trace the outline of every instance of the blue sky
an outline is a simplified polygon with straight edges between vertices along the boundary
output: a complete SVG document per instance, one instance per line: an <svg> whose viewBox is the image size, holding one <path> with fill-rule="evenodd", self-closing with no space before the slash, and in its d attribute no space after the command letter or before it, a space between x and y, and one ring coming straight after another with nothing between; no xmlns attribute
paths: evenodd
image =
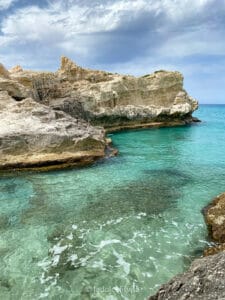
<svg viewBox="0 0 225 300"><path fill-rule="evenodd" d="M198 99L200 103L225 103L225 0L94 0L42 0L38 1L28 0L0 0L0 62L9 68L19 63L25 69L48 70L58 70L60 55L66 55L80 65L91 68L102 69L114 72L137 75L143 75L159 69L177 70L183 73L185 78L185 87L192 96Z"/></svg>

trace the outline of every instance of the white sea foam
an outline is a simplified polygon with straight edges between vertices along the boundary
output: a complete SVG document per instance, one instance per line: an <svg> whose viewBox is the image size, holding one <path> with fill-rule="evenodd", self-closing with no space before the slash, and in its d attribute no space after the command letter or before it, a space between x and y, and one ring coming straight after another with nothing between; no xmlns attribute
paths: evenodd
<svg viewBox="0 0 225 300"><path fill-rule="evenodd" d="M100 250L106 246L112 244L116 244L121 243L121 241L116 239L111 239L113 240L102 240L99 245L92 245L97 248L99 249L97 250Z"/></svg>
<svg viewBox="0 0 225 300"><path fill-rule="evenodd" d="M48 297L49 293L50 292L43 292L45 293L41 293L39 297L39 299L43 299Z"/></svg>
<svg viewBox="0 0 225 300"><path fill-rule="evenodd" d="M72 254L68 259L68 261L72 263L73 266L75 262L75 261L79 259L78 258L77 254Z"/></svg>
<svg viewBox="0 0 225 300"><path fill-rule="evenodd" d="M127 276L130 272L130 263L126 262L124 259L123 255L120 254L114 250L113 249L113 254L115 255L117 259L117 263L121 266L123 267L124 271L126 274Z"/></svg>
<svg viewBox="0 0 225 300"><path fill-rule="evenodd" d="M66 238L70 240L74 239L73 238L73 233L71 232Z"/></svg>
<svg viewBox="0 0 225 300"><path fill-rule="evenodd" d="M54 255L59 255L63 252L68 248L68 245L62 246L58 243L58 244L53 246L53 247L48 251Z"/></svg>
<svg viewBox="0 0 225 300"><path fill-rule="evenodd" d="M105 264L104 263L102 259L98 260L100 261L95 261L92 265L93 268L97 268L102 270L106 270Z"/></svg>
<svg viewBox="0 0 225 300"><path fill-rule="evenodd" d="M61 246L59 242L58 244L53 246L49 251L52 255L52 260L51 265L53 266L57 266L59 262L61 253L62 253L69 247L68 245L62 246Z"/></svg>

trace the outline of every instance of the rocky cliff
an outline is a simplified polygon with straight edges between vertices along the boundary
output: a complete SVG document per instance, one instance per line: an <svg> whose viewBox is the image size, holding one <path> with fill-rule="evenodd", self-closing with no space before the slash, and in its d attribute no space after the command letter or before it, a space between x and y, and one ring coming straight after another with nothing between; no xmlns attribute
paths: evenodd
<svg viewBox="0 0 225 300"><path fill-rule="evenodd" d="M158 71L152 74L137 78L137 77L114 74L107 72L84 69L78 66L67 58L62 57L60 69L56 73L23 71L19 66L11 70L11 78L28 88L32 90L33 96L36 101L44 103L56 109L62 110L74 117L80 117L90 122L94 125L99 125L103 126L110 131L126 128L185 124L193 121L191 114L198 106L197 101L190 97L183 88L183 76L178 72Z"/></svg>
<svg viewBox="0 0 225 300"><path fill-rule="evenodd" d="M78 160L103 156L106 145L105 132L102 127L109 131L127 128L181 125L194 121L191 115L198 106L197 102L187 94L183 87L183 76L178 72L159 71L152 74L137 78L132 76L127 76L100 71L85 69L78 66L66 57L62 57L60 69L55 72L39 72L23 70L19 65L7 71L0 63L0 169L5 169L15 167L19 168L33 166L71 164Z"/></svg>
<svg viewBox="0 0 225 300"><path fill-rule="evenodd" d="M106 144L104 129L90 126L87 122L81 119L74 118L61 111L56 111L45 105L38 103L33 98L26 98L33 95L33 91L29 87L12 79L9 73L1 65L0 72L0 170L7 169L52 166L62 166L88 163L99 157L103 157Z"/></svg>

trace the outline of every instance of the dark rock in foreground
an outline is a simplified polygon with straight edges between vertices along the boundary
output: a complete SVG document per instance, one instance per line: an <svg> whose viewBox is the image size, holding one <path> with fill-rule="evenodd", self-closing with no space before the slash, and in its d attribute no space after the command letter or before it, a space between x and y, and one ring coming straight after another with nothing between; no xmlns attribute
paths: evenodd
<svg viewBox="0 0 225 300"><path fill-rule="evenodd" d="M155 295L150 297L149 300L184 300L188 299L193 300L220 300L225 299L225 253L222 252L215 255L195 260L190 267L188 271L181 275L176 276L170 281L162 286L159 291Z"/></svg>
<svg viewBox="0 0 225 300"><path fill-rule="evenodd" d="M225 193L224 193L213 199L213 200L203 211L205 217L205 221L208 227L210 236L213 240L220 243L224 243L225 241Z"/></svg>
<svg viewBox="0 0 225 300"><path fill-rule="evenodd" d="M214 246L207 248L204 252L205 258L197 259L193 262L188 271L181 275L176 276L170 281L162 286L156 295L150 297L149 300L182 300L187 299L200 300L221 300L225 299L225 224L225 192L213 199L213 200L208 206L203 209L203 213L205 218L205 221L208 227L210 237L215 244Z"/></svg>

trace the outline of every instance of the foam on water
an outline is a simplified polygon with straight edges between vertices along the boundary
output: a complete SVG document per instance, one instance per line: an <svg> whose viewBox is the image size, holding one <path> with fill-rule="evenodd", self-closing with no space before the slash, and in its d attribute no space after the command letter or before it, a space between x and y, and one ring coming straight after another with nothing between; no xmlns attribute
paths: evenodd
<svg viewBox="0 0 225 300"><path fill-rule="evenodd" d="M201 254L204 247L208 244L206 228L200 210L216 195L225 190L225 106L205 107L201 108L198 114L205 122L196 126L189 127L123 132L111 135L112 139L121 152L119 156L87 168L46 173L24 173L13 176L1 176L0 184L0 299L130 299L143 299L155 292L158 287L176 274L184 271L193 259Z"/></svg>

